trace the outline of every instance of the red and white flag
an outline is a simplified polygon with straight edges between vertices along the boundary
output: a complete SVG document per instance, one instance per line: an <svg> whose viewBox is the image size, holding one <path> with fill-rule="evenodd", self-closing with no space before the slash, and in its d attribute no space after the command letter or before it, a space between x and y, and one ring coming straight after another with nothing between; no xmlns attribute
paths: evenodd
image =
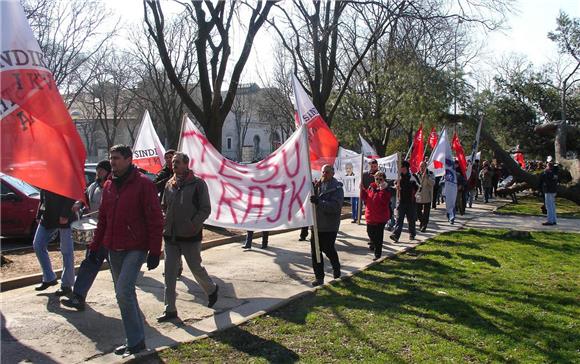
<svg viewBox="0 0 580 364"><path fill-rule="evenodd" d="M163 168L165 149L161 143L154 127L148 111L146 110L141 123L133 148L133 163L139 167L151 173L157 173Z"/></svg>
<svg viewBox="0 0 580 364"><path fill-rule="evenodd" d="M448 216L453 217L457 191L457 176L454 167L454 162L451 147L448 138L446 130L444 129L440 136L438 143L432 153L428 167L433 172L435 176L440 176L444 177L445 185L445 200Z"/></svg>
<svg viewBox="0 0 580 364"><path fill-rule="evenodd" d="M410 164L410 169L411 173L418 173L420 168L420 163L423 161L424 155L423 129L423 127L421 123L420 127L416 133L413 141L412 150L409 162Z"/></svg>
<svg viewBox="0 0 580 364"><path fill-rule="evenodd" d="M0 104L1 126L1 172L23 180L37 187L77 200L84 200L85 183L84 166L86 155L85 148L56 85L52 74L48 69L44 60L44 56L26 18L20 2L16 1L0 1L0 45L0 74L1 96Z"/></svg>
<svg viewBox="0 0 580 364"><path fill-rule="evenodd" d="M458 136L457 133L454 133L451 146L453 151L454 151L462 172L464 176L466 176L467 168L467 162L464 151Z"/></svg>
<svg viewBox="0 0 580 364"><path fill-rule="evenodd" d="M327 164L333 165L337 156L338 148L338 141L326 123L322 118L316 109L305 91L300 84L296 77L293 74L292 81L295 99L295 105L297 113L296 124L298 126L306 124L307 128L310 154L311 168L316 170Z"/></svg>

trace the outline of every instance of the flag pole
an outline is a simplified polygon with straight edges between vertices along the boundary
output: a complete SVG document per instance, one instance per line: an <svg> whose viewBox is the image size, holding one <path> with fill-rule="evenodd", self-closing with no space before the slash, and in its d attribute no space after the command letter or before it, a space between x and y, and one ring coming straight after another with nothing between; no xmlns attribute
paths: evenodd
<svg viewBox="0 0 580 364"><path fill-rule="evenodd" d="M405 160L408 160L409 156L414 145L414 139L415 139L413 136L413 140L411 145L405 157Z"/></svg>
<svg viewBox="0 0 580 364"><path fill-rule="evenodd" d="M181 128L180 131L178 145L177 149L178 151L182 151L182 144L184 127L186 116L187 115L185 112L182 118Z"/></svg>
<svg viewBox="0 0 580 364"><path fill-rule="evenodd" d="M321 262L321 255L319 241L317 220L315 204L310 203L312 211L313 221L313 235L315 248L316 260L317 264ZM312 174L310 156L307 160L307 164L309 177L310 180L311 192L310 196L314 196L315 192L314 186L312 182ZM303 133L304 144L309 154L310 150L307 130L305 130L301 133ZM307 129L306 124L302 124L301 128Z"/></svg>
<svg viewBox="0 0 580 364"><path fill-rule="evenodd" d="M360 191L360 185L359 188L359 198L357 206L357 222L359 226L361 224L362 204L363 203L362 199L362 195ZM362 185L363 183L364 163L364 153L361 153L361 165L360 172L361 180L360 184Z"/></svg>

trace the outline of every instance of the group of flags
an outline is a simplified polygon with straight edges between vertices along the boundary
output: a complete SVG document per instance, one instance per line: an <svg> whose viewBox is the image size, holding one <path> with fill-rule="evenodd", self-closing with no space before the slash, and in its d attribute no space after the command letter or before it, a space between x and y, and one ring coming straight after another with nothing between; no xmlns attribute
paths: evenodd
<svg viewBox="0 0 580 364"><path fill-rule="evenodd" d="M84 199L85 181L84 174L85 148L55 84L51 73L41 62L42 53L23 12L21 5L16 1L0 1L3 20L1 27L2 51L1 78L2 88L1 93L2 172L22 179L36 186L79 200ZM325 164L333 165L338 152L339 142L314 106L310 98L296 77L292 76L292 82L295 98L295 119L297 127L306 125L309 146L311 169L318 169ZM140 167L152 172L158 172L163 167L165 150L156 133L149 114L145 112L134 146L134 163ZM471 170L456 132L449 147L445 129L439 136L433 127L427 141L433 151L429 163L430 167L439 175L446 166L449 159L454 164L450 150L454 150L463 174ZM425 148L422 124L414 137L410 155L411 172L416 173L425 156ZM362 154L368 157L379 157L373 147L360 135Z"/></svg>

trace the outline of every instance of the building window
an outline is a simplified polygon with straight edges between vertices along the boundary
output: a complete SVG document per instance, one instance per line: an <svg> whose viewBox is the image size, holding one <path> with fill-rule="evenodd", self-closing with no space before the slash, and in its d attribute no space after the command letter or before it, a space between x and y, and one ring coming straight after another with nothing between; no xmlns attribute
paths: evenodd
<svg viewBox="0 0 580 364"><path fill-rule="evenodd" d="M232 149L232 139L231 137L227 137L227 144L226 142L227 146L227 149L230 150Z"/></svg>

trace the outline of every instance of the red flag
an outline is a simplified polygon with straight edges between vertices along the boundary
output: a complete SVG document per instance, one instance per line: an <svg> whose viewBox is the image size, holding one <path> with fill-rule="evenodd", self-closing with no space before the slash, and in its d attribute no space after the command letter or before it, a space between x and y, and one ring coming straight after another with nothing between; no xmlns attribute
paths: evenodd
<svg viewBox="0 0 580 364"><path fill-rule="evenodd" d="M320 169L323 165L328 164L333 165L335 161L338 151L338 141L326 123L322 118L312 103L310 99L294 75L293 75L293 84L297 113L296 122L298 126L306 124L308 128L308 134L310 153L311 169Z"/></svg>
<svg viewBox="0 0 580 364"><path fill-rule="evenodd" d="M1 171L25 181L37 187L78 200L84 200L85 181L84 166L86 154L84 146L54 81L52 74L47 68L40 48L27 21L19 1L0 1L1 28L0 71L1 97L0 104L1 126Z"/></svg>
<svg viewBox="0 0 580 364"><path fill-rule="evenodd" d="M524 156L522 152L516 152L514 156L514 158L520 165L522 169L525 169L525 163Z"/></svg>
<svg viewBox="0 0 580 364"><path fill-rule="evenodd" d="M424 158L424 151L423 132L423 128L421 123L420 127L416 133L414 139L412 152L409 160L411 173L418 173L420 165Z"/></svg>
<svg viewBox="0 0 580 364"><path fill-rule="evenodd" d="M464 151L457 134L455 132L452 141L452 148L454 152L455 150L456 157L458 161L462 172L464 176L466 175L467 163Z"/></svg>
<svg viewBox="0 0 580 364"><path fill-rule="evenodd" d="M433 127L430 133L428 142L432 150L434 149L437 144L438 140L438 135L436 132L435 127Z"/></svg>

